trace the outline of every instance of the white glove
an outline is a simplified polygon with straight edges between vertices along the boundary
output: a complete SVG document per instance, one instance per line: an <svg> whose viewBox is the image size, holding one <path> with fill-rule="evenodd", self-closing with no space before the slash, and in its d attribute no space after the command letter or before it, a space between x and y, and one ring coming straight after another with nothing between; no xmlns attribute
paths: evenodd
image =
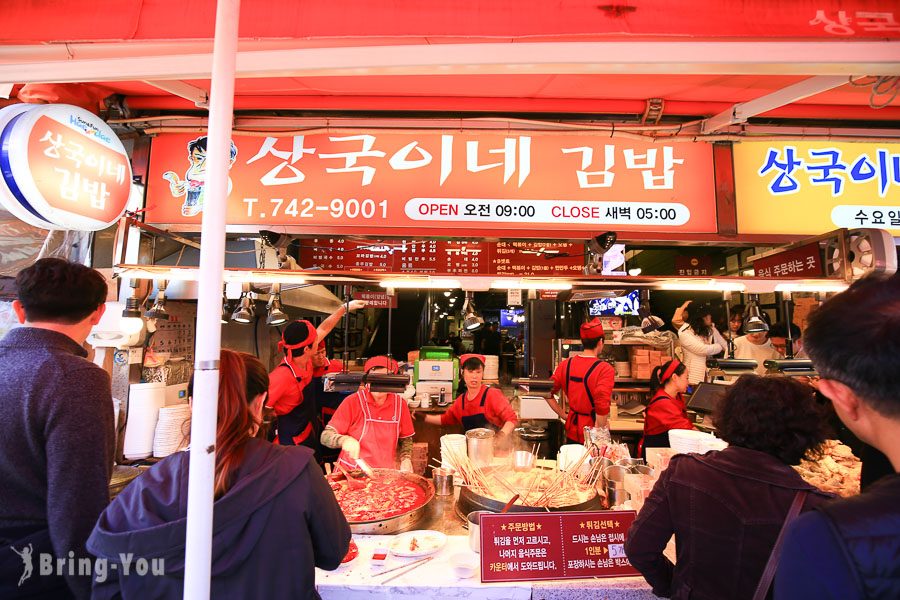
<svg viewBox="0 0 900 600"><path fill-rule="evenodd" d="M410 458L402 458L400 465L400 472L411 473L413 470L412 464Z"/></svg>
<svg viewBox="0 0 900 600"><path fill-rule="evenodd" d="M349 311L352 312L365 307L367 304L367 302L362 300L352 300L349 304Z"/></svg>
<svg viewBox="0 0 900 600"><path fill-rule="evenodd" d="M360 449L360 443L356 439L351 437L352 436L345 435L341 441L341 449L349 455L354 460L359 459Z"/></svg>

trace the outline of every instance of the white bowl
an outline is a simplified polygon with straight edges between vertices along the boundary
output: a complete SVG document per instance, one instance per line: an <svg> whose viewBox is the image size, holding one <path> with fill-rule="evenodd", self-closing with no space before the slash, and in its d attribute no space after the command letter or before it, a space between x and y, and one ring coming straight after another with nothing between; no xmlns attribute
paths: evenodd
<svg viewBox="0 0 900 600"><path fill-rule="evenodd" d="M420 406L420 400L416 399L408 399L407 401L408 407L412 408L416 408Z"/></svg>
<svg viewBox="0 0 900 600"><path fill-rule="evenodd" d="M474 555L468 552L453 554L449 560L454 573L459 579L465 579L473 577L477 571L478 567L478 563Z"/></svg>

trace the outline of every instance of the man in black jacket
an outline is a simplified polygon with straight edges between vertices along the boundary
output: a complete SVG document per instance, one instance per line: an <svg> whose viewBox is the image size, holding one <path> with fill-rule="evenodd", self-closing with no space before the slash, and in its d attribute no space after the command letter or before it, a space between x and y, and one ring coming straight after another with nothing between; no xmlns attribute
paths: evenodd
<svg viewBox="0 0 900 600"><path fill-rule="evenodd" d="M846 291L829 300L811 316L804 340L806 348L821 377L818 385L820 392L830 399L840 420L864 442L883 452L890 462L893 472L869 487L859 496L833 502L800 516L789 529L785 540L775 584L776 599L815 598L819 600L900 599L900 482L900 369L900 275L887 278L872 276L855 283Z"/></svg>
<svg viewBox="0 0 900 600"><path fill-rule="evenodd" d="M115 440L110 380L105 371L87 360L83 344L92 327L99 322L105 307L107 284L101 273L87 267L48 257L21 271L16 278L18 298L12 306L22 326L11 330L0 342L0 598L86 598L90 596L92 562L84 547L87 539L108 500L108 485L113 463ZM64 568L60 569L56 559L62 559Z"/></svg>

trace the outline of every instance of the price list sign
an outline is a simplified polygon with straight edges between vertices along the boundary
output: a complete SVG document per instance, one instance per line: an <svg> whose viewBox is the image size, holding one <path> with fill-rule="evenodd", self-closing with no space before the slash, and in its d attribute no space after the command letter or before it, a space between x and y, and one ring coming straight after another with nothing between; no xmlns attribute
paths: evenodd
<svg viewBox="0 0 900 600"><path fill-rule="evenodd" d="M324 237L301 240L300 263L303 268L318 268L326 270L346 270L368 272L386 272L403 274L455 275L546 276L572 276L581 274L584 266L585 244L578 242L509 241L489 242L474 240L395 240L374 242L352 241L339 237Z"/></svg>
<svg viewBox="0 0 900 600"><path fill-rule="evenodd" d="M593 512L485 514L481 517L481 582L529 581L602 577L637 576L638 572L630 563L624 553L625 534L637 515L634 511L599 511Z"/></svg>
<svg viewBox="0 0 900 600"><path fill-rule="evenodd" d="M363 272L393 272L393 256L391 247L377 242L353 241L338 237L326 237L301 240L300 263L303 268L319 268L325 270L345 270Z"/></svg>

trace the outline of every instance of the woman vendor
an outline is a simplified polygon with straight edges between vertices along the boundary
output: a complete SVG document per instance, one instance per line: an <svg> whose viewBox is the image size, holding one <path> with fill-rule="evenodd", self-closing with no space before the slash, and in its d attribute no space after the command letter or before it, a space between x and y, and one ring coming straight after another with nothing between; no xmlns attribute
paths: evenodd
<svg viewBox="0 0 900 600"><path fill-rule="evenodd" d="M650 385L653 395L646 408L643 437L641 441L641 456L645 457L646 448L669 447L668 432L673 429L694 429L693 425L687 415L686 406L682 396L688 386L687 367L676 358L654 369L651 375Z"/></svg>
<svg viewBox="0 0 900 600"><path fill-rule="evenodd" d="M371 374L384 373L397 374L398 363L385 355L368 359L364 366L365 374L362 387L355 393L347 397L338 407L321 436L321 442L325 447L342 449L337 463L346 469L357 470L356 459L361 458L372 468L396 468L397 448L399 442L400 471L412 472L411 454L414 430L410 413L406 402L399 394L372 391L367 379Z"/></svg>
<svg viewBox="0 0 900 600"><path fill-rule="evenodd" d="M478 354L463 354L460 358L460 366L461 374L467 388L442 415L424 415L425 422L436 425L447 425L462 424L465 431L477 428L491 428L499 430L501 435L508 436L515 428L518 418L507 399L499 389L482 384L485 362L485 356Z"/></svg>

